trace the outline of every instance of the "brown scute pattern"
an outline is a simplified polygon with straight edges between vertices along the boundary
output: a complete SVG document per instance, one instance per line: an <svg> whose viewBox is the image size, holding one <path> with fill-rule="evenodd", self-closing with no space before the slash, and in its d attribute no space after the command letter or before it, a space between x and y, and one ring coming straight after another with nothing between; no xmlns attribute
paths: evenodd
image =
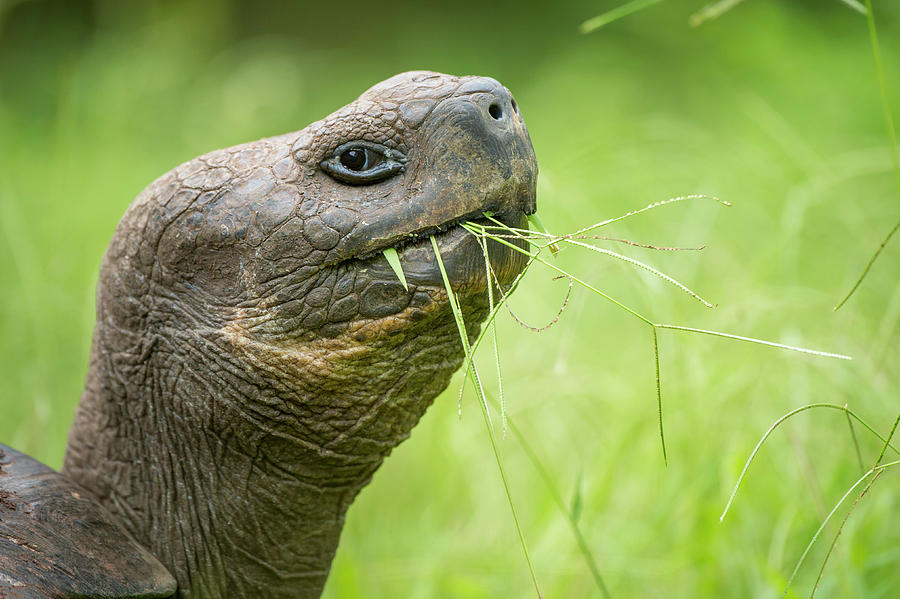
<svg viewBox="0 0 900 599"><path fill-rule="evenodd" d="M175 590L175 581L158 560L131 538L109 511L101 506L91 493L39 462L6 446L0 446L0 514L0 597L19 597L32 599L70 597L112 597L148 599L170 597Z"/></svg>
<svg viewBox="0 0 900 599"><path fill-rule="evenodd" d="M496 121L486 111L491 102L511 102L509 91L492 79L417 72L398 75L367 90L358 100L300 131L208 153L173 169L142 191L123 217L104 257L97 291L97 321L87 382L71 433L63 473L90 491L176 576L180 597L318 597L326 579L348 506L394 447L405 439L463 359L455 324L427 234L434 233L474 336L486 312L486 280L480 247L455 223L489 209L518 227L535 207L536 162L526 128L518 115ZM405 168L396 175L371 185L347 185L328 176L318 165L341 145L357 140L381 144L406 156ZM491 263L501 281L508 284L525 265L521 255L500 246L491 248ZM379 250L397 246L410 289L404 290Z"/></svg>

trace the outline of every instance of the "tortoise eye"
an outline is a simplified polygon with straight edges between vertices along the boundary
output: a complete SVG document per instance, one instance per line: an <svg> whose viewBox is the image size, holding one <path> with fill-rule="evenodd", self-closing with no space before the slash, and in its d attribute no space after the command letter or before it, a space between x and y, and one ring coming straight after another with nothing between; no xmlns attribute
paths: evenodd
<svg viewBox="0 0 900 599"><path fill-rule="evenodd" d="M362 185L375 183L391 177L401 171L406 162L406 157L399 151L376 143L360 140L346 143L336 148L329 158L320 163L320 167L333 178L339 181L355 185Z"/></svg>
<svg viewBox="0 0 900 599"><path fill-rule="evenodd" d="M353 148L340 155L340 161L343 166L352 171L360 171L365 170L365 168L370 159L369 155L374 153L365 149Z"/></svg>

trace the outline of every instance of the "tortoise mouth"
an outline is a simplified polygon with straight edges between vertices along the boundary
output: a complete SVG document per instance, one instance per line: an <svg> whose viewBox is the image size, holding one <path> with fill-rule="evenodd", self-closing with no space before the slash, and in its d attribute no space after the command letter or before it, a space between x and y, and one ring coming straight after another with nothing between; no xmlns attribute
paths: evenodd
<svg viewBox="0 0 900 599"><path fill-rule="evenodd" d="M485 209L473 214L466 214L435 228L420 232L390 247L397 249L401 265L411 293L415 291L414 287L445 287L430 238L434 237L450 282L456 291L465 293L483 291L488 286L484 250L479 239L460 225L468 221L484 224L493 224L482 215ZM504 244L489 240L486 245L493 278L501 285L508 285L523 270L527 259L525 255ZM379 251L360 259L360 271L374 279L396 280L396 274ZM510 227L527 228L526 213L520 209L512 212L494 214L493 218Z"/></svg>

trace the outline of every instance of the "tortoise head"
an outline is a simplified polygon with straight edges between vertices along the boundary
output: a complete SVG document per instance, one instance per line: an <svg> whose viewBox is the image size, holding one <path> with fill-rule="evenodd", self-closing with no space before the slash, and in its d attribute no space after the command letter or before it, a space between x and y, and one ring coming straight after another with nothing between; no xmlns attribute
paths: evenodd
<svg viewBox="0 0 900 599"><path fill-rule="evenodd" d="M488 281L481 244L458 224L489 211L508 225L525 226L525 216L535 210L536 160L524 122L511 93L494 79L411 71L379 83L345 107L298 132L212 152L177 167L144 190L124 215L103 261L98 291L98 317L87 387L73 427L64 469L128 519L132 533L166 558L177 573L192 559L179 544L178 517L147 518L172 483L163 464L192 463L200 470L228 460L230 468L217 468L193 490L236 522L251 512L257 527L268 511L285 509L273 494L256 498L249 480L288 477L307 486L307 494L283 490L309 518L328 495L336 502L325 510L335 522L392 448L404 439L461 363L463 352L429 236L433 234L473 335L487 311ZM507 285L526 265L522 255L500 244L489 246L490 263L498 284ZM402 286L380 250L397 247L409 287ZM104 470L108 462L136 461L141 474L125 476ZM340 525L324 528L322 546L336 545Z"/></svg>
<svg viewBox="0 0 900 599"><path fill-rule="evenodd" d="M198 382L214 361L207 351L215 345L217 358L254 379L253 389L238 402L246 409L258 404L260 395L273 394L264 404L277 403L279 413L293 415L286 427L319 449L331 448L366 416L383 432L369 431L381 453L404 437L459 364L462 353L429 236L435 233L443 259L473 331L485 313L487 281L482 250L476 238L457 225L489 211L510 225L525 226L525 215L535 210L536 160L525 125L509 91L493 79L412 71L377 84L349 105L296 133L213 152L182 165L152 184L133 204L119 226L102 268L99 296L102 335L117 353L135 355L137 345L175 336L180 340L166 356L197 363ZM505 246L489 246L492 269L501 284L510 282L524 267L524 256ZM396 247L410 288L405 289L379 251ZM321 420L325 406L339 409L343 425ZM177 388L166 397L178 398Z"/></svg>
<svg viewBox="0 0 900 599"><path fill-rule="evenodd" d="M457 226L462 221L481 218L485 210L511 224L524 226L524 215L535 211L536 160L527 131L510 92L493 79L415 72L398 75L371 88L352 103L300 132L212 153L181 166L165 185L180 194L177 216L167 222L156 249L166 287L185 297L205 293L224 309L208 314L212 320L232 317L233 307L245 308L240 316L255 318L256 332L305 340L339 336L385 317L401 315L422 294L443 286L428 235L437 234L453 285L465 294L485 292L486 285L482 251L472 236ZM501 282L508 282L525 264L520 254L501 245L491 247L494 271ZM379 253L389 247L399 248L402 266L413 288L406 292Z"/></svg>

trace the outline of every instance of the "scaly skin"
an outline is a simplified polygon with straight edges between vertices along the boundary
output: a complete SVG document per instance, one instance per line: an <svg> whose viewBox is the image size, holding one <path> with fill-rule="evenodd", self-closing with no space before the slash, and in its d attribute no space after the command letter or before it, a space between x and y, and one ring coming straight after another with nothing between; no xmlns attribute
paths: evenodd
<svg viewBox="0 0 900 599"><path fill-rule="evenodd" d="M393 448L404 439L462 362L462 350L427 235L447 228L437 239L473 334L486 313L486 282L480 249L455 223L488 209L519 226L535 207L536 164L528 134L508 91L492 79L419 72L402 74L377 85L346 107L301 131L213 152L175 168L144 190L123 216L103 261L97 295L97 320L87 384L75 418L62 473L91 491L172 571L179 585L178 597L320 597L348 506ZM344 143L359 140L380 144L407 157L402 171L378 183L352 186L330 177L321 166ZM496 245L491 260L501 282L509 282L525 266L521 255ZM410 288L405 292L379 251L398 246Z"/></svg>

